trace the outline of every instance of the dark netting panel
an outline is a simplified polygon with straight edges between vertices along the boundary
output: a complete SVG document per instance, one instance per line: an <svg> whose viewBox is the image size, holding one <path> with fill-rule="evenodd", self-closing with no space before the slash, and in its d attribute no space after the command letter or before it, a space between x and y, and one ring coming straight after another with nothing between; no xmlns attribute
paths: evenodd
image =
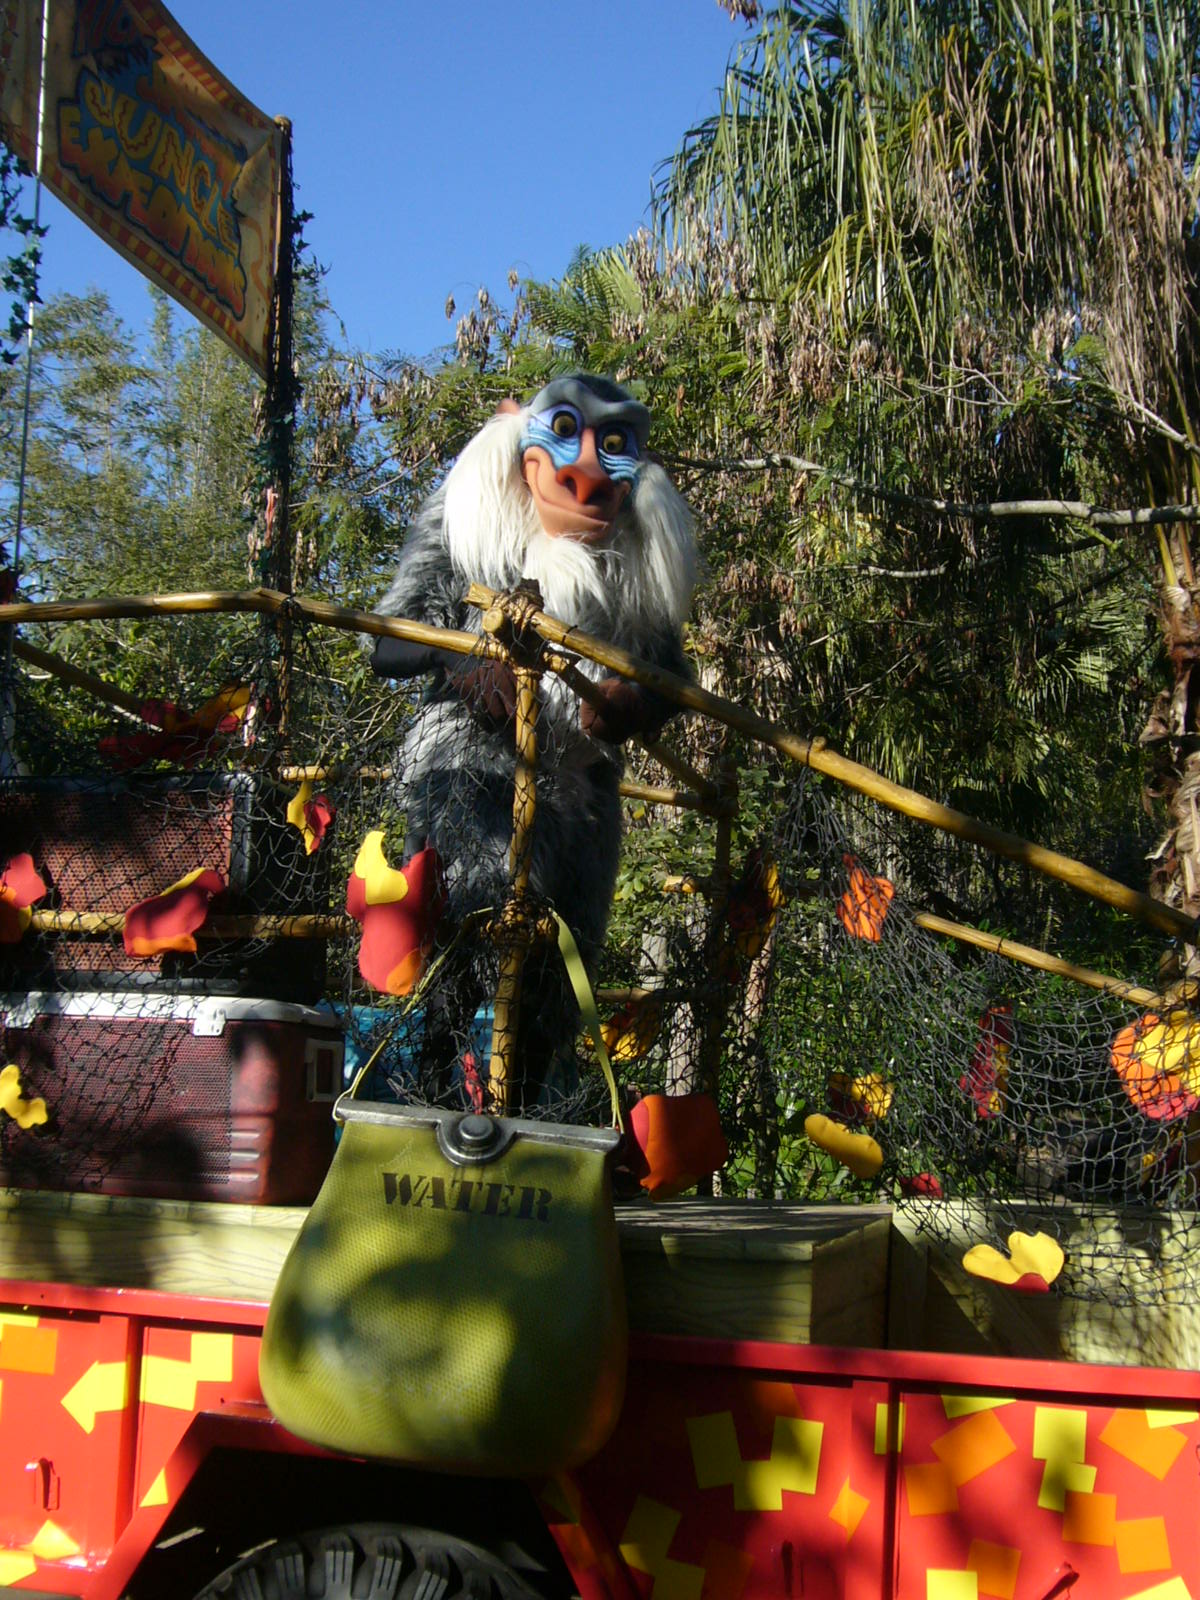
<svg viewBox="0 0 1200 1600"><path fill-rule="evenodd" d="M966 903L1031 907L1062 937L1092 909L1068 890L1024 883L1020 871L878 811L814 780L800 780L776 820L772 844L787 902L771 935L770 975L759 973L763 1004L755 1001L753 968L730 1015L721 1082L738 1149L733 1167L756 1192L817 1200L884 1198L903 1203L923 1229L948 1241L1004 1244L1012 1231L1050 1233L1068 1257L1056 1293L1126 1300L1182 1299L1194 1291L1200 1255L1182 1271L1196 1199L1200 1104L1188 1088L1200 1032L1193 1018L1143 990L1125 999L935 932L912 899L911 862L924 850L961 913ZM884 1160L877 1177L860 1181L806 1138L803 1124L817 1112L877 1142ZM1143 956L1154 939L1131 944Z"/></svg>
<svg viewBox="0 0 1200 1600"><path fill-rule="evenodd" d="M582 736L574 692L546 673L534 726L538 748L529 884L533 945L524 965L506 1104L526 1115L602 1123L608 1101L553 938L552 907L573 927L596 984L604 1034L626 1096L713 1089L730 1146L722 1191L815 1202L896 1200L939 1237L1003 1244L1011 1230L1051 1232L1068 1253L1057 1293L1131 1300L1186 1299L1200 1288L1200 1235L1190 1233L1200 1157L1200 1027L1175 996L1156 996L1164 940L1124 930L1084 898L729 741L727 730L692 717L665 736L707 783L741 768L737 812L723 821L694 803L696 782L629 748L625 768ZM46 1099L44 1128L4 1119L0 1155L9 1182L139 1192L305 1199L314 1193L329 1152L329 1100L345 1080L330 1051L344 1039L346 1073L370 1063L365 1093L462 1107L494 1105L493 1028L515 930L502 923L513 837L511 688L477 657L452 695L419 679L399 689L364 673L359 645L302 619L162 618L115 650L102 676L117 685L132 662L159 702L136 715L19 661L0 772L3 857L29 856L46 889L31 907L9 906L0 953L5 1061L19 1067L22 1096ZM190 949L129 950L125 914L199 871L221 878ZM1145 988L1122 998L939 934L929 913L1052 948L1107 953L1084 962ZM857 1177L807 1136L815 1114L876 1140L883 1165L871 1179ZM444 877L419 884L414 863L435 846ZM429 958L419 991L409 958L414 938ZM390 924L408 917L409 946L387 944Z"/></svg>

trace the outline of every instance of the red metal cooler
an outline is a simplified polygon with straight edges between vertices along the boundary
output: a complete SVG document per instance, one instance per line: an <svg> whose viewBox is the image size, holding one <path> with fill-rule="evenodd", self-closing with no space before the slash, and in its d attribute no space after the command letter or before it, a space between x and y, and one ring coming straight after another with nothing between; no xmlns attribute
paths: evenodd
<svg viewBox="0 0 1200 1600"><path fill-rule="evenodd" d="M342 1086L343 1041L339 1022L328 1011L271 1000L108 991L0 995L4 1062L18 1065L22 1096L43 1096L50 1116L44 1125L22 1129L11 1115L0 1118L0 1185L186 1199L302 1204L314 1199L335 1146L330 1104Z"/></svg>

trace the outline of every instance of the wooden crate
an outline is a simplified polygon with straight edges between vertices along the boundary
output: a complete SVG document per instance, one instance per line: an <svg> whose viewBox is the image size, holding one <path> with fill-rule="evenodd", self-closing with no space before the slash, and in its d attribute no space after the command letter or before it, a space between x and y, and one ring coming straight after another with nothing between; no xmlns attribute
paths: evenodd
<svg viewBox="0 0 1200 1600"><path fill-rule="evenodd" d="M763 1202L684 1199L658 1205L644 1204L617 1207L631 1326L645 1332L879 1348L885 1343L890 1208L810 1207Z"/></svg>
<svg viewBox="0 0 1200 1600"><path fill-rule="evenodd" d="M1113 1305L1104 1301L1022 1296L971 1277L961 1268L961 1254L974 1240L966 1227L953 1239L918 1233L903 1209L774 1205L694 1200L617 1208L632 1328L644 1332L1176 1368L1200 1367L1200 1308L1190 1304ZM305 1208L0 1190L0 1280L48 1280L87 1286L125 1286L215 1298L267 1302ZM1200 1249L1196 1219L1175 1218L1170 1232L1178 1248ZM1132 1249L1129 1220L1114 1212L1112 1223Z"/></svg>

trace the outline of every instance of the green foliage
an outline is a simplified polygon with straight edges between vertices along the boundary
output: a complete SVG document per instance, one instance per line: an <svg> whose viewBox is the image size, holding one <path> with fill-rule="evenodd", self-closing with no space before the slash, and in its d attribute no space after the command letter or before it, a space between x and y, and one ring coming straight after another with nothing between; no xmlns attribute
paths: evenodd
<svg viewBox="0 0 1200 1600"><path fill-rule="evenodd" d="M238 581L245 559L236 533L243 519L240 492L246 445L252 427L253 378L209 332L193 329L179 337L166 296L155 296L153 337L148 361L139 357L133 340L101 294L59 298L48 306L39 326L26 519L30 548L26 579L41 594L142 593L197 587L222 587Z"/></svg>
<svg viewBox="0 0 1200 1600"><path fill-rule="evenodd" d="M41 248L40 241L46 231L23 209L21 179L25 174L22 163L0 142L0 236L9 233L24 241L21 247L6 256L0 256L0 290L9 300L7 324L0 328L0 364L13 365L18 358L18 347L25 336L29 305L40 301L37 290Z"/></svg>
<svg viewBox="0 0 1200 1600"><path fill-rule="evenodd" d="M150 327L140 343L100 292L55 298L38 316L23 523L22 593L30 598L53 599L241 588L250 580L250 541L257 504L256 438L262 385L218 337L181 316L164 294L150 289ZM350 362L333 349L323 331L324 308L312 284L302 283L296 333L297 364L304 397L298 410L291 527L297 586L326 585L340 598L365 598L375 587L375 550L382 542L379 503L362 489L379 462L369 417L355 398ZM193 708L219 687L221 664L243 654L259 623L232 617L223 626L227 650L215 649L212 625L183 619L166 626L134 622L59 626L41 641L131 694L176 697ZM18 479L23 379L14 370L0 372L0 471L10 513ZM356 644L343 640L343 666L351 676L362 671Z"/></svg>
<svg viewBox="0 0 1200 1600"><path fill-rule="evenodd" d="M441 366L334 351L324 334L318 284L303 284L296 341L302 387L291 521L297 586L368 606L385 585L409 519L458 451L509 394L527 398L552 376L579 367L612 373L652 407L652 443L694 508L707 565L687 641L704 685L939 799L1137 882L1145 876L1144 758L1137 739L1164 673L1154 543L1143 530L1101 537L1089 524L1040 514L968 515L955 505L1057 499L1123 506L1183 499L1197 487L1196 172L1200 23L1182 0L1119 12L1008 1L794 0L773 10L728 67L718 113L688 134L661 173L654 228L603 252L580 252L557 282L512 284L509 306L482 291L457 326L456 359ZM257 388L223 347L155 302L152 344L144 357L99 297L50 305L36 375L26 584L43 595L242 585L246 578ZM770 1028L810 1051L814 1097L829 1070L885 1070L890 1022L857 961L827 958L828 903L810 914L799 898L771 976ZM711 873L714 831L701 817L643 809L631 815L605 981L636 986L647 977L647 939L661 939L676 973L703 983L707 925L697 899L661 894L668 872ZM1030 875L1001 875L927 844L917 828L887 841L908 899L1059 947L1100 968L1124 937L1102 913L1066 924ZM817 1196L851 1184L802 1138L807 1089L773 1087L745 1031L728 1037L722 1096L735 1143L731 1183ZM694 762L737 771L743 804L732 844L735 867L772 831L796 774L695 719L679 735ZM55 646L126 686L158 692L162 663L143 628L56 632ZM351 704L363 682L362 656L348 639L329 647L335 691ZM214 657L200 635L177 676L210 692Z"/></svg>

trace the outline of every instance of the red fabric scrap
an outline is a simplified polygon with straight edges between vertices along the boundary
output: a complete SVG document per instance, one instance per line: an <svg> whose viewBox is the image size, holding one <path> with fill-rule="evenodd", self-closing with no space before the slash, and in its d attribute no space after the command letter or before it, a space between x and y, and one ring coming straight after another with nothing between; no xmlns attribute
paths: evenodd
<svg viewBox="0 0 1200 1600"><path fill-rule="evenodd" d="M304 822L314 839L309 854L318 849L336 815L336 809L323 791L304 804Z"/></svg>
<svg viewBox="0 0 1200 1600"><path fill-rule="evenodd" d="M399 899L368 903L366 880L353 871L347 883L346 913L362 924L363 932L358 955L358 970L366 982L379 991L398 996L410 994L422 974L437 924L445 905L445 884L441 861L435 849L429 847L415 855L400 871L408 890Z"/></svg>
<svg viewBox="0 0 1200 1600"><path fill-rule="evenodd" d="M898 1180L901 1191L907 1196L918 1196L939 1199L943 1197L943 1188L937 1176L927 1171L919 1174L902 1176Z"/></svg>
<svg viewBox="0 0 1200 1600"><path fill-rule="evenodd" d="M108 736L98 742L100 752L117 770L128 770L151 760L160 760L190 768L206 755L216 737L232 735L239 728L248 708L250 691L244 687L226 686L193 714L167 699L147 699L140 704L138 714L149 726L147 730Z"/></svg>
<svg viewBox="0 0 1200 1600"><path fill-rule="evenodd" d="M979 1036L969 1070L959 1080L960 1089L973 1101L978 1117L986 1119L1000 1114L1004 1108L1009 1059L1014 1039L1012 1006L1002 1001L986 1006L979 1019Z"/></svg>
<svg viewBox="0 0 1200 1600"><path fill-rule="evenodd" d="M25 851L8 860L0 870L0 944L19 943L31 921L30 907L47 893L47 886L36 869L31 856Z"/></svg>
<svg viewBox="0 0 1200 1600"><path fill-rule="evenodd" d="M153 956L169 951L194 952L197 947L194 933L205 923L212 897L224 891L226 885L220 874L208 869L199 869L158 895L138 903L126 913L124 924L124 948L128 954L136 956Z"/></svg>

